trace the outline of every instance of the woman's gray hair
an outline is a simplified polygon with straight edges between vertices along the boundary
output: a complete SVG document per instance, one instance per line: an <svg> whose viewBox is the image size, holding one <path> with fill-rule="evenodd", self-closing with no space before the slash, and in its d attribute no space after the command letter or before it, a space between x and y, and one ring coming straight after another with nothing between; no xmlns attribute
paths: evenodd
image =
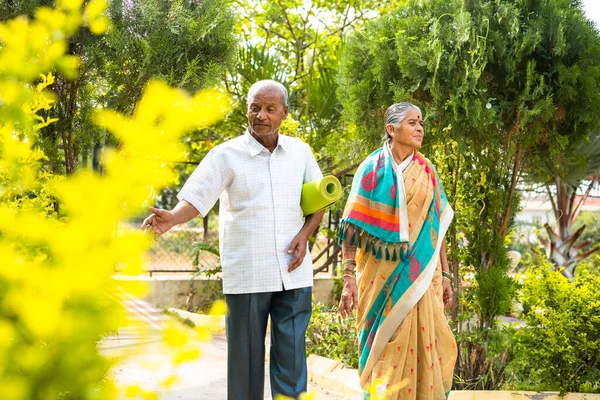
<svg viewBox="0 0 600 400"><path fill-rule="evenodd" d="M398 128L400 124L405 118L408 111L412 109L415 109L421 113L421 110L416 106L411 103L405 102L399 102L391 105L387 110L385 114L384 125L384 131L385 133L384 140L389 140L392 138L386 128L387 124L392 124L396 128Z"/></svg>
<svg viewBox="0 0 600 400"><path fill-rule="evenodd" d="M248 91L247 98L247 104L249 104L250 98L257 92L262 89L267 88L273 88L279 91L281 95L283 104L285 106L287 106L288 94L287 90L284 85L279 82L273 80L267 79L269 80L261 80L256 82L252 85Z"/></svg>

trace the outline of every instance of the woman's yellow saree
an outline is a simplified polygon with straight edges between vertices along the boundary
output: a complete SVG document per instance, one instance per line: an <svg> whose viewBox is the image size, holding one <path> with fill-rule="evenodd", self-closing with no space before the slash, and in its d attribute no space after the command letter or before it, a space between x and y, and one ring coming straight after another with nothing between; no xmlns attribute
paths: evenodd
<svg viewBox="0 0 600 400"><path fill-rule="evenodd" d="M444 313L440 256L440 249L453 214L434 167L417 151L402 174L405 196L398 196L396 170L386 149L382 148L371 154L360 166L355 177L340 229L340 240L346 240L346 235L351 234L350 243L358 246L357 259L357 273L359 296L357 323L359 342L359 364L360 380L367 399L374 384L380 390L386 390L385 399L446 399L451 387L456 356L456 344ZM401 240L400 218L408 218L409 241ZM405 199L405 205L399 203Z"/></svg>

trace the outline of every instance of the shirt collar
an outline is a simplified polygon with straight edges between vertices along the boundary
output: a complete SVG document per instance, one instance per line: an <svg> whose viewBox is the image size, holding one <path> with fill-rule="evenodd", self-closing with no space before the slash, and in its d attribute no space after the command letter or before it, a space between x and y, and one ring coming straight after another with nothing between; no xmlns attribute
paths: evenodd
<svg viewBox="0 0 600 400"><path fill-rule="evenodd" d="M248 128L245 133L246 139L250 156L255 156L259 154L265 147L253 137L250 133ZM279 133L277 147L281 147L285 151L289 151L289 146L288 137Z"/></svg>
<svg viewBox="0 0 600 400"><path fill-rule="evenodd" d="M282 148L282 150L286 151L290 151L289 150L290 143L289 142L290 138L280 133L279 132L278 141L278 146Z"/></svg>

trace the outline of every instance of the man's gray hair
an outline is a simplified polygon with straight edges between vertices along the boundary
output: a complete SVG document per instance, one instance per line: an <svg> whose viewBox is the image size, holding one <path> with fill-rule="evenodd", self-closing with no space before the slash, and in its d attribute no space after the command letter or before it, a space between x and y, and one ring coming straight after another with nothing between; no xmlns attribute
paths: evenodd
<svg viewBox="0 0 600 400"><path fill-rule="evenodd" d="M247 98L247 104L249 104L250 99L255 93L264 88L272 88L278 90L281 94L283 105L287 107L288 92L284 85L279 82L272 80L269 79L265 80L261 80L256 82L252 85L248 91Z"/></svg>
<svg viewBox="0 0 600 400"><path fill-rule="evenodd" d="M396 103L390 106L385 113L384 128L385 135L383 140L388 140L392 138L386 128L387 124L392 124L396 128L398 128L400 124L405 118L408 111L412 109L415 109L421 113L421 110L416 106L411 103L405 102L399 102L401 103Z"/></svg>

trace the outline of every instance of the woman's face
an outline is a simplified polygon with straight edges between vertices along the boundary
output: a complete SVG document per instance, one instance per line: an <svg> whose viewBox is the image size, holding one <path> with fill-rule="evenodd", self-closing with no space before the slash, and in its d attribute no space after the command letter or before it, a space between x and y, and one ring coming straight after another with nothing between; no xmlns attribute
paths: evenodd
<svg viewBox="0 0 600 400"><path fill-rule="evenodd" d="M400 124L398 128L395 128L392 124L388 124L386 128L392 137L391 144L406 147L413 149L417 149L421 147L424 134L423 122L421 113L416 109L411 109L407 111L406 116Z"/></svg>

